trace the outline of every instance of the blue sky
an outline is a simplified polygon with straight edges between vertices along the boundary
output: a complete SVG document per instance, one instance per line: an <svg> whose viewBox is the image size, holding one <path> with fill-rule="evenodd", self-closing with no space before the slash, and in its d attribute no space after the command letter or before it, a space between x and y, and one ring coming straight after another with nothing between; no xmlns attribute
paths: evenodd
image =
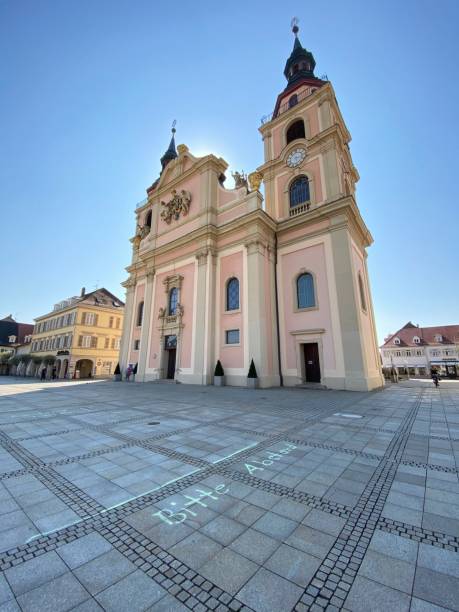
<svg viewBox="0 0 459 612"><path fill-rule="evenodd" d="M168 145L171 121L177 118L177 142L186 143L194 154L216 153L228 161L231 169L251 171L264 160L259 128L260 117L272 111L278 93L286 86L282 70L293 45L290 23L293 14L300 18L300 42L315 54L317 76L326 73L333 84L344 117L352 135L351 152L361 177L357 193L359 208L376 241L369 251L369 265L379 340L411 319L422 325L459 323L459 289L457 267L458 200L457 196L459 84L457 79L459 4L456 0L414 0L299 2L159 2L139 0L0 0L0 219L2 251L0 317L10 313L25 322L49 310L56 301L100 285L123 297L124 267L130 263L130 238L134 230L133 208L159 173L159 159Z"/></svg>

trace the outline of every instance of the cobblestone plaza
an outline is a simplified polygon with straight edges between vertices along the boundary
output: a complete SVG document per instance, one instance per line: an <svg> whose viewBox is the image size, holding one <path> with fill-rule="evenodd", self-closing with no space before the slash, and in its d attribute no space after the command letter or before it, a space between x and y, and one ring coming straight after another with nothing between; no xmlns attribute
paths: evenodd
<svg viewBox="0 0 459 612"><path fill-rule="evenodd" d="M0 610L46 611L139 610L215 610L285 612L291 610L416 611L459 610L459 386L394 386L370 393L293 389L254 390L151 383L79 382L40 383L3 377L0 382Z"/></svg>

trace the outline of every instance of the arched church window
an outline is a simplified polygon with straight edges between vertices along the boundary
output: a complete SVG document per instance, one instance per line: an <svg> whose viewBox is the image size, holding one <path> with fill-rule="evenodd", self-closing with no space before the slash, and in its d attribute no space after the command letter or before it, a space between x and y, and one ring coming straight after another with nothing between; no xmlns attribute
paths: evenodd
<svg viewBox="0 0 459 612"><path fill-rule="evenodd" d="M288 107L291 108L297 104L298 102L298 98L297 94L293 94L289 99L288 103Z"/></svg>
<svg viewBox="0 0 459 612"><path fill-rule="evenodd" d="M176 314L176 312L178 301L178 287L174 287L170 290L169 295L169 315L171 316Z"/></svg>
<svg viewBox="0 0 459 612"><path fill-rule="evenodd" d="M303 120L301 119L296 121L288 128L286 137L287 141L287 144L291 142L296 139L305 138L305 128Z"/></svg>
<svg viewBox="0 0 459 612"><path fill-rule="evenodd" d="M358 277L359 292L360 296L361 308L366 311L366 303L365 292L362 278L360 273L359 272Z"/></svg>
<svg viewBox="0 0 459 612"><path fill-rule="evenodd" d="M289 192L289 198L290 208L292 208L309 201L310 199L310 195L309 182L307 176L300 176L292 182Z"/></svg>
<svg viewBox="0 0 459 612"><path fill-rule="evenodd" d="M232 278L227 282L226 301L226 310L235 310L239 309L239 280L236 278Z"/></svg>
<svg viewBox="0 0 459 612"><path fill-rule="evenodd" d="M310 308L315 306L315 299L314 282L312 274L308 273L302 273L297 279L297 305L298 309Z"/></svg>
<svg viewBox="0 0 459 612"><path fill-rule="evenodd" d="M141 326L142 325L143 317L144 305L144 301L141 301L138 306L137 313L137 326Z"/></svg>
<svg viewBox="0 0 459 612"><path fill-rule="evenodd" d="M152 217L152 211L150 210L147 214L145 220L145 227L147 227L150 229L151 229Z"/></svg>

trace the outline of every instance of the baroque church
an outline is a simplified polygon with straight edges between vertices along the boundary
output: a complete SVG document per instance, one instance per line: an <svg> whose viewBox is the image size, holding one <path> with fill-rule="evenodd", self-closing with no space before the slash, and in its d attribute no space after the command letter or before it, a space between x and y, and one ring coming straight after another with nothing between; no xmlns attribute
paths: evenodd
<svg viewBox="0 0 459 612"><path fill-rule="evenodd" d="M365 391L383 386L367 263L367 250L373 239L361 216L355 199L355 185L359 178L348 147L351 137L340 111L331 82L315 75L315 59L301 44L295 24L293 49L283 70L287 85L278 96L271 116L265 119L259 129L264 145L264 163L248 176L234 172L235 186L231 190L224 187L228 165L224 159L213 154L196 158L184 143L176 147L174 128L170 145L161 159L161 175L147 190L147 198L136 208L136 233L132 240L132 263L127 267L125 319L120 354L121 368L137 364L137 381L166 379L195 384L212 384L217 360L221 360L227 385L246 386L249 367L253 359L260 387L318 385L329 388Z"/></svg>

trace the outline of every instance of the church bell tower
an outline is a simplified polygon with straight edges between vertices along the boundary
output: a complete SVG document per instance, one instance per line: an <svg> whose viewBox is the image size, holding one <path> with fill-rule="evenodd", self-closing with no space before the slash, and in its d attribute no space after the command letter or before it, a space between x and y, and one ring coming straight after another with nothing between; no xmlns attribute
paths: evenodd
<svg viewBox="0 0 459 612"><path fill-rule="evenodd" d="M316 63L313 54L300 43L297 20L293 20L292 29L294 36L293 49L285 64L284 73L287 84L278 96L272 114L262 120L260 130L264 144L264 164L257 169L263 177L265 192L265 211L277 223L279 307L280 349L284 380L291 385L308 382L308 366L316 359L314 379L331 388L366 390L383 385L366 260L366 250L373 240L360 214L355 197L355 188L359 175L353 163L349 146L351 138L340 111L332 85L325 76L319 77L315 75ZM308 299L300 298L299 278L310 295Z"/></svg>

